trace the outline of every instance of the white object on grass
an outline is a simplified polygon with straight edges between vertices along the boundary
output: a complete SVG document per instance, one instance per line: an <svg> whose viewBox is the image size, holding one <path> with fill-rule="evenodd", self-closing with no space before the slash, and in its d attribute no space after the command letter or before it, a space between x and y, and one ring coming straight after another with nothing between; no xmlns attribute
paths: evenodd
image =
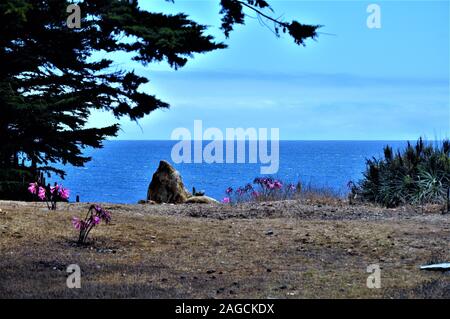
<svg viewBox="0 0 450 319"><path fill-rule="evenodd" d="M448 263L443 263L435 264L420 266L420 269L423 270L450 270L450 262Z"/></svg>

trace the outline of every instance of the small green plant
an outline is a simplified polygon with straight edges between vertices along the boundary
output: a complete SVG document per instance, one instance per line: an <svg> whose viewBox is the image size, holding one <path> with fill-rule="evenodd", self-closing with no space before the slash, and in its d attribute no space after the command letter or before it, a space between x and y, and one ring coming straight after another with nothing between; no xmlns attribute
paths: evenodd
<svg viewBox="0 0 450 319"><path fill-rule="evenodd" d="M450 186L450 141L446 139L442 141L441 145L424 142L420 137L414 146L408 142L406 148L402 151L398 150L395 154L390 146L384 147L384 158L378 159L374 158L366 160L366 169L363 175L363 179L356 185L352 183L351 192L358 195L362 200L377 203L389 207L395 207L404 204L416 204L435 203L442 204L446 203L448 190Z"/></svg>

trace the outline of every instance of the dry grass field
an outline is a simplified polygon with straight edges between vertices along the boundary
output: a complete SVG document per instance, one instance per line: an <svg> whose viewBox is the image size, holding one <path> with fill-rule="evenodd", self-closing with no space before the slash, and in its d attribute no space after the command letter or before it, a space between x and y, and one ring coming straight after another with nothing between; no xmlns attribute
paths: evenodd
<svg viewBox="0 0 450 319"><path fill-rule="evenodd" d="M449 261L450 235L450 216L433 211L404 208L390 210L366 206L351 206L341 202L332 204L302 203L295 201L244 204L235 206L215 205L123 205L102 204L114 215L110 225L102 224L93 230L88 246L78 247L75 242L77 235L71 224L71 216L83 216L86 212L89 204L59 204L57 211L49 211L40 203L0 202L0 298L450 298L450 278L449 273L422 271L418 267L424 263ZM79 264L82 272L82 289L70 289L66 287L67 266L71 264ZM381 289L369 289L366 285L369 264L379 264L381 268Z"/></svg>

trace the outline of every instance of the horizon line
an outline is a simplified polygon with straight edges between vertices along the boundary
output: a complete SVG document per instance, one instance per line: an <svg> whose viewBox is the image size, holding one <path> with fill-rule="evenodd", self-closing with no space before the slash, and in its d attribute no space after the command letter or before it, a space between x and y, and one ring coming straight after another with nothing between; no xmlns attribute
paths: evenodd
<svg viewBox="0 0 450 319"><path fill-rule="evenodd" d="M284 141L303 142L401 142L416 141L420 139L418 138L414 139L279 139L280 142ZM189 141L193 142L198 141L225 141L223 142L232 141L260 141L253 139L246 139L228 140L224 139L212 140L214 139L208 140L196 140L192 139L188 140L183 140L161 139L106 139L105 141L111 142L116 141L161 141L171 141L176 142L185 141ZM423 138L423 141L427 141L431 142L442 141L450 138L447 137L440 139L429 139ZM273 141L270 138L264 141Z"/></svg>

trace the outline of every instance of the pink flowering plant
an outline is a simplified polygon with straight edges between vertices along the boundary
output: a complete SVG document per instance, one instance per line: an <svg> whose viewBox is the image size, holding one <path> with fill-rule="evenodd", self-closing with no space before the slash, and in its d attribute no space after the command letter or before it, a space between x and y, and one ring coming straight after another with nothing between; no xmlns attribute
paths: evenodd
<svg viewBox="0 0 450 319"><path fill-rule="evenodd" d="M235 190L229 186L225 192L226 196L221 201L225 204L230 204L253 201L268 201L288 199L293 198L295 194L299 193L301 190L300 182L296 185L290 183L288 184L284 183L280 180L269 177L259 177L254 179L253 184L247 183L244 187L240 187Z"/></svg>
<svg viewBox="0 0 450 319"><path fill-rule="evenodd" d="M109 224L111 220L111 213L104 209L98 205L91 205L84 219L79 218L74 216L72 219L72 224L75 229L79 231L79 235L77 243L78 245L82 245L86 243L87 238L92 229L98 225L103 221L105 224Z"/></svg>
<svg viewBox="0 0 450 319"><path fill-rule="evenodd" d="M56 210L56 203L59 201L68 201L70 195L70 191L62 186L56 183L52 186L44 186L37 182L29 184L28 190L32 195L37 197L40 200L46 203L49 210Z"/></svg>

